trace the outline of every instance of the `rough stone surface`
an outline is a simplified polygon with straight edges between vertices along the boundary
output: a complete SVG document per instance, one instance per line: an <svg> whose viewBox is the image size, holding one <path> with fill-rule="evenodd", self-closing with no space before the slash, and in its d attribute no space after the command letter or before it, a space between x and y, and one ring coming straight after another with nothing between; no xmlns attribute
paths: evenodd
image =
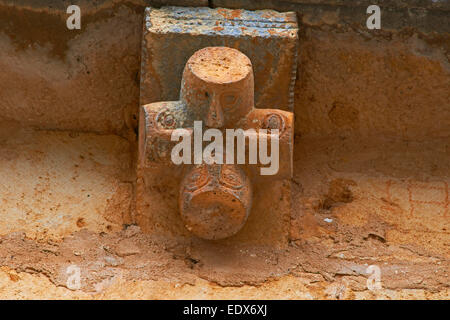
<svg viewBox="0 0 450 320"><path fill-rule="evenodd" d="M299 75L297 83L295 102L296 123L295 127L298 134L306 136L367 136L376 135L418 140L450 137L450 63L444 46L450 44L450 40L431 46L418 35L395 35L390 40L371 36L367 38L361 34L335 32L325 29L310 29L303 35L304 39L299 54Z"/></svg>
<svg viewBox="0 0 450 320"><path fill-rule="evenodd" d="M66 28L64 16L41 9L31 10L0 7L0 21L8 21L7 27L0 29L0 66L2 70L0 77L1 90L0 95L0 118L5 121L17 121L24 125L48 129L70 130L109 133L119 133L126 136L128 131L132 128L133 114L137 109L138 95L138 73L140 40L132 36L141 29L140 15L127 6L119 6L112 12L100 10L98 20L92 21L85 12L85 20L81 31L71 31ZM30 38L28 33L31 29L36 34Z"/></svg>
<svg viewBox="0 0 450 320"><path fill-rule="evenodd" d="M36 131L0 122L0 234L24 231L27 237L35 239L47 238L52 239L59 239L72 232L85 228L101 232L120 230L123 224L130 220L132 192L130 145L125 139L113 135L105 136L98 136L94 134L80 134L64 132Z"/></svg>
<svg viewBox="0 0 450 320"><path fill-rule="evenodd" d="M189 246L161 239L151 240L133 225L118 233L113 232L133 222L133 208L123 203L130 189L131 172L126 179L116 177L122 164L134 160L117 160L127 153L124 141L116 137L72 133L29 131L1 122L0 166L2 213L0 256L0 298L69 298L74 299L143 298L147 299L184 298L369 299L449 299L449 240L447 187L450 182L448 125L449 99L449 1L401 0L302 0L280 1L214 0L208 4L237 9L271 9L296 12L299 19L299 60L295 100L296 136L293 189L294 208L291 220L291 244L287 253L254 247L220 248L194 242ZM68 32L65 27L67 1L0 0L0 88L0 117L27 125L107 133L118 132L127 137L135 151L133 131L137 126L138 79L142 19L147 1L69 1L82 4L84 26L81 32ZM81 263L83 279L81 290L73 291L66 288L66 261ZM380 3L382 8L382 31L368 31L365 26L367 4ZM381 268L382 291L367 291L365 269L373 263ZM65 206L56 208L61 217L67 217L55 231L49 232L49 222L55 224L53 209L58 200ZM206 1L180 0L169 5L207 5ZM86 186L101 196L88 201L81 189ZM62 191L80 188L73 198L61 197ZM75 209L80 202L85 206L82 215ZM67 180L78 175L78 180L69 184ZM76 151L88 158L83 163ZM104 215L107 206L115 209ZM155 220L155 228L165 232ZM228 254L234 259L220 260ZM177 196L167 191L166 198ZM38 183L40 172L45 181ZM91 231L76 232L84 227Z"/></svg>
<svg viewBox="0 0 450 320"><path fill-rule="evenodd" d="M138 179L136 203L137 221L144 231L154 234L178 237L186 235L186 230L204 239L226 241L232 243L249 243L279 246L286 246L288 239L288 223L291 210L290 184L289 180L292 176L293 113L276 109L257 109L254 104L254 80L252 64L248 57L236 49L225 47L206 47L194 53L187 62L183 74L179 101L157 102L141 106L140 122ZM279 159L277 163L279 170L271 175L261 175L262 170L268 170L261 163L238 165L234 156L234 164L220 165L207 165L204 159L195 165L175 165L171 158L171 150L177 143L170 140L174 130L184 128L189 134L189 138L197 139L193 121L200 121L204 127L220 130L226 141L225 129L252 129L255 135L250 138L260 146L260 139L272 140L268 132L262 133L259 129L279 131ZM195 150L189 162L195 164ZM177 195L179 206L175 203ZM166 197L173 193L175 197ZM245 149L249 150L248 141ZM202 142L202 149L207 146ZM166 214L160 215L162 209Z"/></svg>
<svg viewBox="0 0 450 320"><path fill-rule="evenodd" d="M78 223L77 211L73 211L66 228L50 235L43 221L52 221L54 201L42 201L37 207L43 215L33 211L29 221L16 221L11 211L0 240L0 294L2 298L172 298L217 298L344 299L366 298L377 299L449 299L449 269L450 253L448 249L449 230L447 186L450 182L449 149L444 140L415 142L384 138L363 138L343 139L338 137L329 139L296 139L293 190L294 207L290 231L291 245L283 251L265 246L213 244L199 240L189 242L151 236L130 225L121 232L114 224L111 232L99 220L107 201L103 196L94 203L99 209L87 210L82 216L87 224ZM28 173L32 187L36 180L26 165L48 171L50 179L44 193L57 196L63 182L72 178L71 172L78 172L74 188L86 186L96 191L102 188L97 181L107 180L106 187L110 188L116 176L122 177L120 163L126 163L125 159L118 161L123 150L116 138L82 134L77 137L54 132L22 133L10 145L19 146L12 150L6 139L2 138L3 161L8 172L21 174L22 179ZM67 290L67 267L73 264L80 266L82 274L81 290ZM383 290L372 291L367 289L368 265L379 265ZM2 172L2 185L20 187L16 175ZM86 195L82 192L79 199L65 199L64 208L75 208ZM62 151L61 161L55 161L55 151L67 143L73 154ZM36 204L35 192L43 192L42 186L20 202ZM21 166L10 168L15 149L25 158L15 162ZM104 150L110 140L119 153ZM92 165L95 169L97 182L83 178L93 174ZM41 138L42 144L30 139L32 134ZM16 199L6 198L6 207ZM17 141L29 141L24 144L16 144Z"/></svg>
<svg viewBox="0 0 450 320"><path fill-rule="evenodd" d="M0 102L1 117L7 120L16 120L26 125L58 129L118 133L128 136L137 126L139 92L140 46L144 7L149 4L160 5L164 2L146 2L138 0L79 2L83 13L82 31L69 31L65 26L67 1L11 1L1 0L0 5L1 26L0 39L2 68ZM307 99L316 99L319 93L331 83L344 85L347 94L366 89L362 87L371 78L383 88L393 91L408 78L418 94L410 94L410 101L424 109L436 109L436 102L420 96L422 80L425 85L435 82L444 90L448 86L449 52L450 40L448 19L449 1L391 1L382 3L390 10L383 10L382 31L368 31L365 26L367 1L289 1L277 2L229 1L221 2L214 0L211 5L242 9L260 9L269 8L281 11L295 11L300 19L299 55L302 55L297 78L302 80L309 75L315 76L312 67L317 64L331 67L327 84L316 89L308 90L301 81L297 81L296 96L296 118L315 110ZM323 50L332 50L335 44L347 58L347 64L358 64L372 68L370 72L358 73L357 83L348 83L334 67L346 67L343 59ZM396 119L385 112L378 113L373 103L382 103L382 95L377 95L366 110L374 110L373 121L384 122L387 118ZM392 67L404 70L404 66L394 58L402 56L415 62L417 67L409 70L409 75L390 71ZM397 98L392 93L388 99L402 110L408 109L409 103L398 90ZM165 2L170 5L207 5L200 1ZM316 127L314 122L295 126L297 131ZM403 116L406 125L417 124L407 117ZM335 86L330 92L335 94L340 92L341 88ZM433 112L428 123L432 123L438 116ZM428 69L428 76L421 71L423 65ZM358 52L360 59L347 53ZM428 81L436 72L438 79ZM364 47L366 41L372 42L372 46ZM333 107L329 103L326 113ZM378 62L372 65L373 56ZM316 69L321 73L328 70ZM324 40L319 42L316 37Z"/></svg>
<svg viewBox="0 0 450 320"><path fill-rule="evenodd" d="M295 83L297 35L298 31L296 15L292 12L282 13L270 10L254 11L200 8L166 7L158 10L149 8L146 10L143 37L140 101L140 105L160 101L171 101L178 100L180 89L181 77L185 63L193 53L202 48L214 46L224 46L238 49L249 57L252 62L255 75L255 105L259 108L268 108L292 111L293 107L293 87Z"/></svg>

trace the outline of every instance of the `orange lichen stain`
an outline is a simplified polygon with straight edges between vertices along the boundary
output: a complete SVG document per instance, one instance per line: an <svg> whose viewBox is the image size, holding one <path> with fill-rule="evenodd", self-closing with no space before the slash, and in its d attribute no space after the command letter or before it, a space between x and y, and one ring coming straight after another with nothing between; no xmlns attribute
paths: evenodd
<svg viewBox="0 0 450 320"><path fill-rule="evenodd" d="M218 9L217 12L225 18L227 18L228 13L227 10L223 9Z"/></svg>
<svg viewBox="0 0 450 320"><path fill-rule="evenodd" d="M219 9L216 11L225 18L228 19L233 19L241 17L242 10L238 9L235 10Z"/></svg>
<svg viewBox="0 0 450 320"><path fill-rule="evenodd" d="M20 277L17 275L12 273L8 273L8 275L11 281L16 282L20 280Z"/></svg>
<svg viewBox="0 0 450 320"><path fill-rule="evenodd" d="M241 12L243 12L239 9L237 10L232 10L231 13L231 17L233 18L237 18L241 17Z"/></svg>
<svg viewBox="0 0 450 320"><path fill-rule="evenodd" d="M242 32L243 32L248 29L245 27L241 27Z"/></svg>
<svg viewBox="0 0 450 320"><path fill-rule="evenodd" d="M268 29L269 34L273 35L277 35L282 36L280 35L285 35L287 34L286 30L269 29Z"/></svg>
<svg viewBox="0 0 450 320"><path fill-rule="evenodd" d="M85 226L86 224L86 223L83 218L79 218L76 223L77 226L81 228Z"/></svg>
<svg viewBox="0 0 450 320"><path fill-rule="evenodd" d="M214 27L213 30L217 31L221 31L225 29L222 27L216 26L218 27Z"/></svg>

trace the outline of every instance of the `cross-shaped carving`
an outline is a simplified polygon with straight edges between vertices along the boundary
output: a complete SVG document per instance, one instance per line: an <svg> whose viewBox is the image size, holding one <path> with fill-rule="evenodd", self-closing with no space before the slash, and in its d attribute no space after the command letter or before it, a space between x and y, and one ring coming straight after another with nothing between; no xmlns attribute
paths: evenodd
<svg viewBox="0 0 450 320"><path fill-rule="evenodd" d="M180 97L178 101L159 102L146 105L141 108L139 143L139 161L142 169L156 165L175 166L171 160L172 148L179 142L170 140L175 129L184 128L193 139L200 138L195 136L194 121L202 121L203 128L214 128L223 131L227 129L255 129L257 141L268 138L276 128L279 134L279 171L274 175L260 175L260 169L265 166L260 163L227 164L213 164L199 163L192 165L185 165L181 179L179 195L179 205L180 213L186 228L199 237L207 239L220 239L228 237L238 232L246 222L252 203L252 185L256 183L268 183L275 179L284 179L292 177L293 113L275 109L255 109L254 104L254 84L252 64L248 57L236 49L224 47L207 47L194 53L186 64L183 74ZM268 133L261 133L257 129L266 129ZM246 155L250 148L246 143Z"/></svg>

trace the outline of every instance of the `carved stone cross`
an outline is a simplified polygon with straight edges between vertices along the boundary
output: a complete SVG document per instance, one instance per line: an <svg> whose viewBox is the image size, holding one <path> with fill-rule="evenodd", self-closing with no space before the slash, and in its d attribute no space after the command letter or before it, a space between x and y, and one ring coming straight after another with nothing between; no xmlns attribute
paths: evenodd
<svg viewBox="0 0 450 320"><path fill-rule="evenodd" d="M178 202L180 215L186 229L201 238L215 240L229 237L237 233L244 225L251 211L252 203L259 200L253 198L253 188L255 184L270 184L273 180L288 179L292 176L293 113L276 109L257 109L254 105L254 84L252 64L248 57L236 49L224 47L207 47L194 53L187 62L183 74L179 101L157 102L141 107L139 142L139 164L142 171L148 168L173 168L173 172L179 172L176 177L179 181ZM230 162L209 163L205 161L196 161L194 153L194 161L181 166L174 164L171 158L172 150L178 142L171 139L174 130L184 128L186 135L193 139L192 146L196 154L195 139L201 139L201 149L205 148L203 138L193 130L200 120L204 130L213 128L224 132L228 129L240 129L254 133L257 141L267 141L274 132L278 133L278 151L272 145L271 152L279 151L279 171L273 175L261 175L261 169L266 165L247 160L242 163ZM252 151L246 143L246 153Z"/></svg>

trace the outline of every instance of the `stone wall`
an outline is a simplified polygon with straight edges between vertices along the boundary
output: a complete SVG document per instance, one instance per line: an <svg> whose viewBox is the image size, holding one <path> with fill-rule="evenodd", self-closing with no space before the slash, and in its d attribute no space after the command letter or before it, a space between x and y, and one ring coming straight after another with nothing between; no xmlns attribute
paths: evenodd
<svg viewBox="0 0 450 320"><path fill-rule="evenodd" d="M267 8L298 13L300 27L299 60L295 108L297 134L314 136L385 135L415 139L445 137L450 133L449 58L450 44L450 1L400 0L383 1L303 0L279 1L221 0L183 0L161 1L130 0L70 1L48 0L34 1L0 0L0 121L13 121L25 125L48 129L114 133L132 138L137 125L138 88L140 61L140 45L144 6L179 5L259 9ZM366 6L377 3L382 7L382 30L366 29ZM66 7L71 4L78 4L82 11L82 27L80 31L66 29Z"/></svg>

